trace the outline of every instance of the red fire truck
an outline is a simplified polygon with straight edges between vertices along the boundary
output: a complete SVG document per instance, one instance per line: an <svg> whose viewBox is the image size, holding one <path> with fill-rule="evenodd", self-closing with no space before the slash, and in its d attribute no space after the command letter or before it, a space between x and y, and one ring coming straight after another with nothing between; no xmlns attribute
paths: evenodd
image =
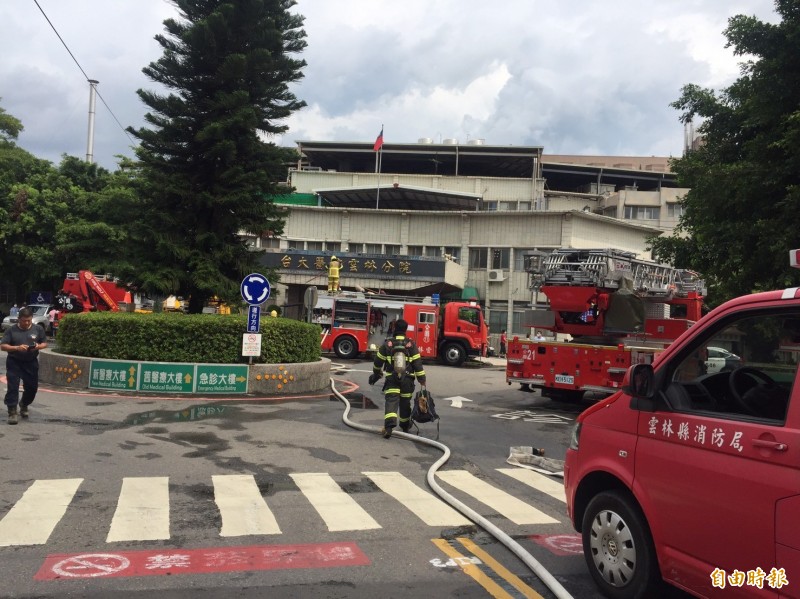
<svg viewBox="0 0 800 599"><path fill-rule="evenodd" d="M441 306L430 298L415 298L355 292L344 292L330 294L320 291L312 315L312 321L322 325L322 350L333 351L341 358L353 358L367 350L378 348L389 335L392 321L403 318L409 325L407 336L415 340L422 357L437 357L447 365L460 366L468 356L477 355L485 356L488 348L488 329L477 301L463 302L449 302Z"/></svg>
<svg viewBox="0 0 800 599"><path fill-rule="evenodd" d="M559 339L569 334L571 341L513 339L508 342L506 378L508 384L519 383L523 389L539 388L543 396L565 400L580 400L586 392L609 394L618 390L629 366L639 363L651 364L655 356L700 318L706 286L697 273L635 258L635 254L613 249L560 249L548 254L536 254L528 258L526 267L536 306L541 293L547 298L547 304L526 313L527 323L536 330L549 330Z"/></svg>

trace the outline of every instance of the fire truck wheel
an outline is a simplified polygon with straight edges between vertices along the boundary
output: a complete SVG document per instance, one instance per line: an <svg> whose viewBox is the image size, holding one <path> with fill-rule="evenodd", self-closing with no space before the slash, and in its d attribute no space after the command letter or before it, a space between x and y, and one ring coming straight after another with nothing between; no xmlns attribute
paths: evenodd
<svg viewBox="0 0 800 599"><path fill-rule="evenodd" d="M346 359L354 359L358 354L358 343L356 339L348 335L344 335L337 338L334 345L334 351L339 358Z"/></svg>
<svg viewBox="0 0 800 599"><path fill-rule="evenodd" d="M466 352L464 348L460 343L455 342L451 342L446 344L442 347L441 356L443 362L447 365L457 367L462 365L466 358Z"/></svg>

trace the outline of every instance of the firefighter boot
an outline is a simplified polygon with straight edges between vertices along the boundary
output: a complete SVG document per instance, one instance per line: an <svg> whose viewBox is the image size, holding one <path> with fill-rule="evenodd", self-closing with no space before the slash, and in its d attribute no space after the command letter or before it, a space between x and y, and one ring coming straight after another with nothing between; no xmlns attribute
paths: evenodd
<svg viewBox="0 0 800 599"><path fill-rule="evenodd" d="M8 424L13 425L19 424L18 423L18 416L17 409L15 408L13 409L9 409L8 414Z"/></svg>
<svg viewBox="0 0 800 599"><path fill-rule="evenodd" d="M21 418L26 419L29 417L29 410L27 405L24 405L20 404L20 409L19 414Z"/></svg>
<svg viewBox="0 0 800 599"><path fill-rule="evenodd" d="M392 432L394 427L390 426L385 426L381 431L383 438L388 439L392 436Z"/></svg>

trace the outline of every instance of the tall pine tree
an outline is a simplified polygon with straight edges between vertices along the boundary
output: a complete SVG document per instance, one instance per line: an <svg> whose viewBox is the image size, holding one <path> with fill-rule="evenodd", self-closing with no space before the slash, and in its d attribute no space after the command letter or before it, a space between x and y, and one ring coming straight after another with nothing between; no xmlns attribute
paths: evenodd
<svg viewBox="0 0 800 599"><path fill-rule="evenodd" d="M673 107L682 111L683 122L701 117L702 145L672 164L680 184L691 189L684 201L684 213L677 236L655 239L653 245L658 257L701 271L712 284L712 304L749 292L798 285L800 273L788 266L788 251L800 247L800 56L800 0L776 0L775 7L782 21L772 24L742 15L732 17L725 32L729 45L737 55L745 57L740 78L720 93L687 84Z"/></svg>
<svg viewBox="0 0 800 599"><path fill-rule="evenodd" d="M290 57L306 48L302 16L288 12L295 0L172 0L180 12L180 18L164 21L166 34L154 37L163 48L163 56L142 70L149 78L167 88L168 94L139 90L138 94L151 111L145 117L149 127L128 130L141 141L136 151L144 181L139 216L130 226L131 252L136 269L119 275L144 291L190 296L189 311L197 314L212 294L229 299L237 293L241 278L256 267L256 257L240 234L282 233L285 214L268 199L284 171L285 151L261 138L284 132L288 128L280 122L304 105L287 87L301 78L305 61Z"/></svg>

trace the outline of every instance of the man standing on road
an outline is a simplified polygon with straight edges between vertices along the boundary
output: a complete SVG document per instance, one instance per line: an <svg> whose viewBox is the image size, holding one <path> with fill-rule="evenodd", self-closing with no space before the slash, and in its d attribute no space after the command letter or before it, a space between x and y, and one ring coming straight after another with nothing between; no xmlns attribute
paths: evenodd
<svg viewBox="0 0 800 599"><path fill-rule="evenodd" d="M34 325L32 321L33 313L30 308L25 307L19 310L17 323L5 331L0 342L0 350L8 352L6 363L7 389L4 401L8 410L8 424L18 424L18 416L28 418L28 406L34 401L38 388L38 373L39 369L38 356L39 350L47 347L45 330L39 325ZM19 390L20 379L24 385L21 403L19 399Z"/></svg>
<svg viewBox="0 0 800 599"><path fill-rule="evenodd" d="M411 426L411 400L415 385L415 377L424 388L426 386L426 377L419 351L413 340L405 337L408 326L406 320L400 319L395 322L394 337L387 338L376 354L373 363L373 373L369 378L370 385L374 385L381 377L385 370L388 374L383 388L385 399L385 409L383 435L387 439L391 437L393 428L397 426L399 409L399 423L402 431L407 433Z"/></svg>

